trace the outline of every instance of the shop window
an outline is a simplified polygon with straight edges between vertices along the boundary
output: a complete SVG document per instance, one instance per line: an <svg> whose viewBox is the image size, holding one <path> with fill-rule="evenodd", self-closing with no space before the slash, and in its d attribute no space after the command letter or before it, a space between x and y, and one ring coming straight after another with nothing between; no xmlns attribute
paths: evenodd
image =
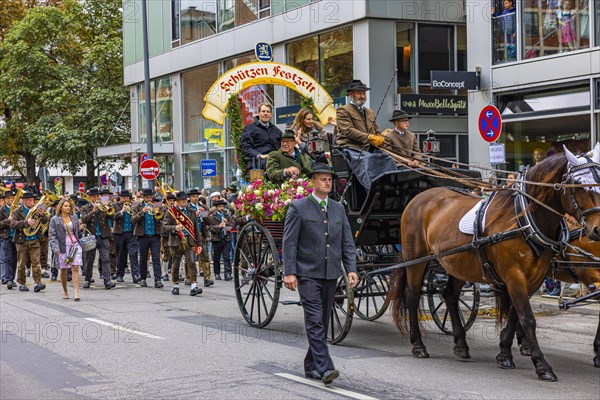
<svg viewBox="0 0 600 400"><path fill-rule="evenodd" d="M189 43L212 35L216 33L217 0L181 0L180 18L181 24L181 44Z"/></svg>
<svg viewBox="0 0 600 400"><path fill-rule="evenodd" d="M207 92L219 76L219 64L215 63L204 67L193 69L182 74L183 86L183 112L184 120L183 145L184 151L200 150L204 148L202 144L205 137L215 137L220 134L224 135L221 125L218 125L212 121L203 118L202 113L205 104L203 98Z"/></svg>
<svg viewBox="0 0 600 400"><path fill-rule="evenodd" d="M499 101L499 109L504 119L517 118L528 116L555 114L570 112L589 111L591 104L590 99L589 84L574 87L562 88L526 93L518 93L502 96Z"/></svg>
<svg viewBox="0 0 600 400"><path fill-rule="evenodd" d="M516 25L516 3L512 0L494 0L492 10L493 49L493 57L494 63L501 63L505 62L516 61L517 50Z"/></svg>
<svg viewBox="0 0 600 400"><path fill-rule="evenodd" d="M288 64L293 66L303 71L319 81L332 97L337 97L342 95L344 88L349 82L353 74L353 50L352 27L350 26L338 30L292 42L287 45L288 57ZM288 104L300 104L300 95L292 90L288 90Z"/></svg>
<svg viewBox="0 0 600 400"><path fill-rule="evenodd" d="M192 153L183 155L184 173L184 190L187 191L193 188L207 189L210 192L219 190L219 191L225 187L223 170L224 172L224 152L222 151L212 151L208 153L209 159L215 159L217 164L217 176L210 178L210 187L205 186L204 178L201 177L200 165L202 159L206 159L206 154L203 152Z"/></svg>
<svg viewBox="0 0 600 400"><path fill-rule="evenodd" d="M397 93L415 93L415 80L414 57L414 34L415 36L414 24L408 23L397 23L396 28L396 48L397 78L398 86Z"/></svg>
<svg viewBox="0 0 600 400"><path fill-rule="evenodd" d="M589 47L590 43L589 38L590 34L589 1L571 0L552 0L544 1L528 0L523 2L523 33L524 37L523 58L528 59L566 52Z"/></svg>
<svg viewBox="0 0 600 400"><path fill-rule="evenodd" d="M172 108L172 91L170 77L165 77L150 82L150 97L151 105L152 127L153 141L156 143L165 142L169 142L173 141L172 128L173 113ZM142 143L146 143L146 98L144 84L138 85L139 101L139 135Z"/></svg>

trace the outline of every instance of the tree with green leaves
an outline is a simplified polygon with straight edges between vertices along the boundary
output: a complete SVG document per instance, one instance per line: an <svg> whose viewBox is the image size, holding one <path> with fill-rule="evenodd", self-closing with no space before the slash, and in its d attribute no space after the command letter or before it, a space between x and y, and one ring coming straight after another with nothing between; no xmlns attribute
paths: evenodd
<svg viewBox="0 0 600 400"><path fill-rule="evenodd" d="M4 106L5 125L0 128L0 157L18 173L25 177L28 182L36 181L36 166L55 166L64 168L74 175L81 167L86 166L88 185L94 185L94 172L101 162L94 157L96 147L129 141L128 90L122 85L123 79L120 0L108 0L100 2L92 0L63 0L59 5L29 8L22 20L11 26L1 45L0 62L0 98Z"/></svg>

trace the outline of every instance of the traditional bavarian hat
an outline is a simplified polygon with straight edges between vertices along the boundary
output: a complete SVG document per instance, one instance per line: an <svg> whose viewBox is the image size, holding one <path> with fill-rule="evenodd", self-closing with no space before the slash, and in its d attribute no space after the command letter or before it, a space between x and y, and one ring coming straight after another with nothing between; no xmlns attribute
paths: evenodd
<svg viewBox="0 0 600 400"><path fill-rule="evenodd" d="M111 191L106 188L103 188L100 193L102 195L111 195L112 193Z"/></svg>
<svg viewBox="0 0 600 400"><path fill-rule="evenodd" d="M23 199L31 198L35 198L35 197L34 193L28 191L24 191L21 197Z"/></svg>
<svg viewBox="0 0 600 400"><path fill-rule="evenodd" d="M182 191L179 191L176 196L176 200L186 199L187 201L188 195L186 192Z"/></svg>
<svg viewBox="0 0 600 400"><path fill-rule="evenodd" d="M281 139L295 139L295 135L294 130L290 128L286 128L284 132L281 137Z"/></svg>
<svg viewBox="0 0 600 400"><path fill-rule="evenodd" d="M314 174L319 173L328 173L332 175L334 179L338 176L332 171L328 165L320 163L316 163L313 167L312 172L311 170L308 174L307 172L307 176L312 177Z"/></svg>
<svg viewBox="0 0 600 400"><path fill-rule="evenodd" d="M396 120L403 119L412 119L412 116L411 116L406 112L400 109L398 110L394 110L392 116L392 118L388 121L392 122Z"/></svg>
<svg viewBox="0 0 600 400"><path fill-rule="evenodd" d="M154 196L154 194L155 194L153 190L149 188L144 188L142 191L142 196Z"/></svg>
<svg viewBox="0 0 600 400"><path fill-rule="evenodd" d="M89 188L88 195L99 195L101 194L100 190L96 187L94 187L90 189Z"/></svg>
<svg viewBox="0 0 600 400"><path fill-rule="evenodd" d="M238 191L238 188L236 184L232 183L228 188L228 190L230 190L236 192Z"/></svg>
<svg viewBox="0 0 600 400"><path fill-rule="evenodd" d="M348 86L346 90L347 94L353 91L368 91L371 89L365 85L361 80L353 80Z"/></svg>
<svg viewBox="0 0 600 400"><path fill-rule="evenodd" d="M192 188L188 193L188 195L199 195L201 194L199 190L199 188Z"/></svg>
<svg viewBox="0 0 600 400"><path fill-rule="evenodd" d="M174 194L170 193L168 193L167 196L167 200L176 200L176 196Z"/></svg>
<svg viewBox="0 0 600 400"><path fill-rule="evenodd" d="M220 199L222 200L218 200L213 203L214 206L225 205L227 205L227 201Z"/></svg>
<svg viewBox="0 0 600 400"><path fill-rule="evenodd" d="M128 191L130 190L124 189L120 191L119 195L122 197L130 197L132 196L131 192Z"/></svg>

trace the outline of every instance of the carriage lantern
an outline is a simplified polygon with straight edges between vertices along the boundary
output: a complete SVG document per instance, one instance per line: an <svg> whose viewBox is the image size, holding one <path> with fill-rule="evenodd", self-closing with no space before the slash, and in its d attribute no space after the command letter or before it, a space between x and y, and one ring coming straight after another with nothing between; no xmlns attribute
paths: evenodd
<svg viewBox="0 0 600 400"><path fill-rule="evenodd" d="M422 152L426 154L438 154L440 151L440 144L439 140L435 137L435 131L431 130L427 131L427 138L423 141L422 146Z"/></svg>
<svg viewBox="0 0 600 400"><path fill-rule="evenodd" d="M314 159L318 159L320 157L324 154L324 142L320 135L319 130L313 128L313 129L309 134L311 136L307 143L307 147L309 155Z"/></svg>

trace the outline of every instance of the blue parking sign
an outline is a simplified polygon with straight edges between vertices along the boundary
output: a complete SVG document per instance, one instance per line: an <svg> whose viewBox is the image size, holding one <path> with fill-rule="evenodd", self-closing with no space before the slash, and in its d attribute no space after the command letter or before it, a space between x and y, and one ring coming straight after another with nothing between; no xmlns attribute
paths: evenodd
<svg viewBox="0 0 600 400"><path fill-rule="evenodd" d="M217 176L217 163L215 159L203 159L205 160L201 160L201 176L204 177L213 177Z"/></svg>

